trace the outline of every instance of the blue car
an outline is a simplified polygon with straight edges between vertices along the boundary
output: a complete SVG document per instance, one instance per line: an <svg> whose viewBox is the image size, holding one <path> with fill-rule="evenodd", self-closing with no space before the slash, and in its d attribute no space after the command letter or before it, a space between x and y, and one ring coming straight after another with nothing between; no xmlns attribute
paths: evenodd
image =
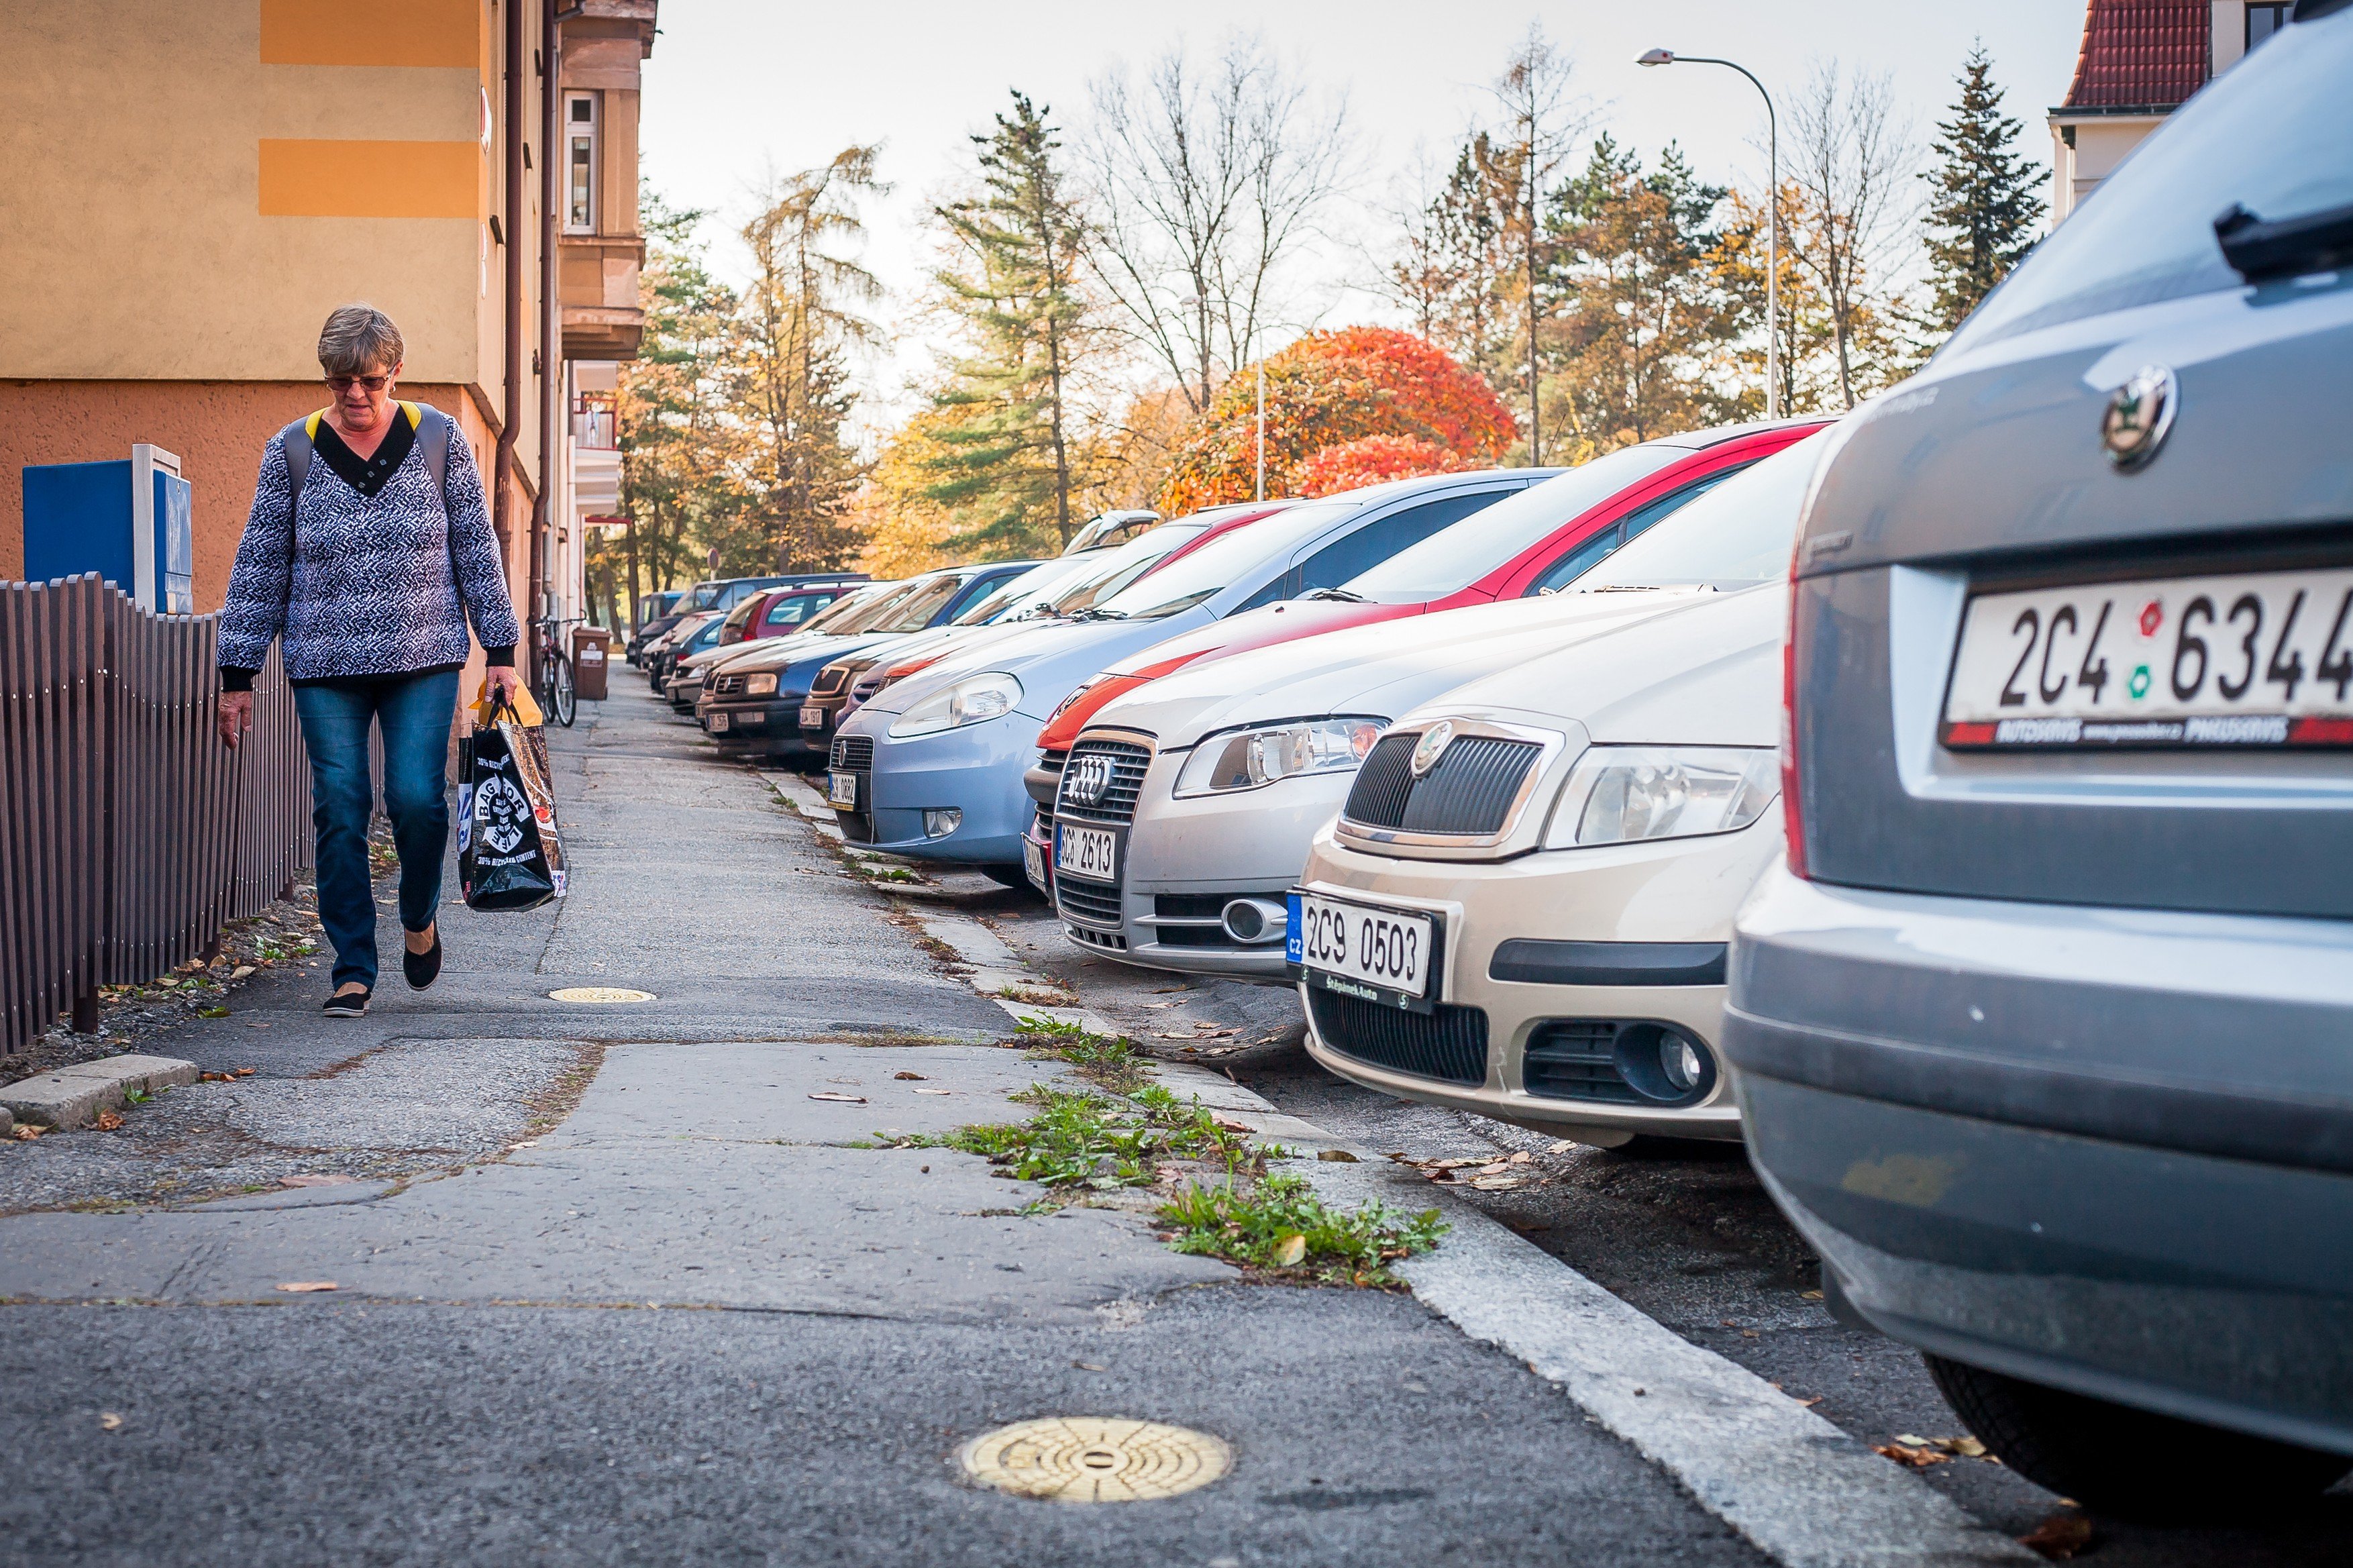
<svg viewBox="0 0 2353 1568"><path fill-rule="evenodd" d="M830 750L828 795L849 841L916 858L977 866L1014 886L1022 877L1024 834L1034 808L1023 784L1042 726L1082 682L1130 653L1240 611L1332 588L1444 527L1559 470L1530 468L1456 474L1377 486L1322 500L1296 503L1200 543L1075 616L1001 637L884 689L844 721Z"/></svg>
<svg viewBox="0 0 2353 1568"><path fill-rule="evenodd" d="M1767 873L1736 924L1725 1037L1756 1167L1821 1260L1831 1308L1915 1347L1967 1425L2014 1470L2097 1510L2153 1518L2300 1508L2353 1468L2353 5L2303 0L2295 20L2200 92L2052 233L1916 376L1835 430L1797 545L1784 735L1788 866Z"/></svg>
<svg viewBox="0 0 2353 1568"><path fill-rule="evenodd" d="M800 709L818 671L837 658L953 621L961 611L988 597L1000 585L1029 572L1038 563L1025 561L956 567L930 572L823 613L799 634L745 645L712 665L695 709L698 721L723 752L753 752L786 758L806 752L799 728Z"/></svg>

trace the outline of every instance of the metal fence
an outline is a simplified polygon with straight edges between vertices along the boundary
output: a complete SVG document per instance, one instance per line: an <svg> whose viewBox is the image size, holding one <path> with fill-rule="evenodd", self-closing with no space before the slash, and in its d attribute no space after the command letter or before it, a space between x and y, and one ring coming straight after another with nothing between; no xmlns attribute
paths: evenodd
<svg viewBox="0 0 2353 1568"><path fill-rule="evenodd" d="M212 954L225 923L259 911L286 889L311 854L308 769L291 696L275 650L256 683L253 731L232 752L214 733L216 616L159 616L92 574L44 584L0 583L0 1052L16 1052L67 1012L81 1030L95 1026L99 985L151 980L181 963Z"/></svg>

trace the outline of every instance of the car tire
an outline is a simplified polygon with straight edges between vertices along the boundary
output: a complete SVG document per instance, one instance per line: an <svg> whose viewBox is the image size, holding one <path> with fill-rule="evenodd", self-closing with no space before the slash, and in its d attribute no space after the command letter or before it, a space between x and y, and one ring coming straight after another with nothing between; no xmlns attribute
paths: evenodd
<svg viewBox="0 0 2353 1568"><path fill-rule="evenodd" d="M1931 1377L1972 1433L2010 1468L2042 1486L2102 1513L2154 1523L2177 1523L2263 1516L2280 1508L2309 1501L2353 1469L2353 1457L2318 1451L2107 1402L1924 1353Z"/></svg>
<svg viewBox="0 0 2353 1568"><path fill-rule="evenodd" d="M1018 864L987 864L976 868L988 879L1006 888L1018 890L1031 889L1025 868Z"/></svg>

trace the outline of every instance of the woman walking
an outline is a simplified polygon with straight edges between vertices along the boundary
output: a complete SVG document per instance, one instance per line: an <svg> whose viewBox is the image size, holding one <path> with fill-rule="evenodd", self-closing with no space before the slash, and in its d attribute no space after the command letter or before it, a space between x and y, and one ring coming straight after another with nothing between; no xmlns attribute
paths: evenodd
<svg viewBox="0 0 2353 1568"><path fill-rule="evenodd" d="M436 916L448 826L444 771L462 667L469 658L468 616L485 651L489 689L510 698L520 684L512 664L520 636L478 472L460 432L438 410L395 399L405 344L392 321L369 306L354 303L330 314L317 349L332 402L271 437L263 455L254 504L235 561L218 635L218 733L233 748L251 723L252 681L279 637L312 771L319 916L336 955L326 1014L356 1017L365 1013L378 974L375 919L367 841L372 805L368 739L371 720L381 727L385 757L384 797L398 855L405 978L420 990L438 976L442 953Z"/></svg>

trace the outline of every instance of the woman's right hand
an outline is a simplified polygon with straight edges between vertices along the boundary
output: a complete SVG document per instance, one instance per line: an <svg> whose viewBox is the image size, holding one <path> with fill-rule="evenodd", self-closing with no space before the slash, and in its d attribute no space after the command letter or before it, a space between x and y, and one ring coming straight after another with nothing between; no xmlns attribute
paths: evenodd
<svg viewBox="0 0 2353 1568"><path fill-rule="evenodd" d="M237 747L241 736L252 727L253 693L248 691L221 692L217 700L216 729L223 742L232 749Z"/></svg>

